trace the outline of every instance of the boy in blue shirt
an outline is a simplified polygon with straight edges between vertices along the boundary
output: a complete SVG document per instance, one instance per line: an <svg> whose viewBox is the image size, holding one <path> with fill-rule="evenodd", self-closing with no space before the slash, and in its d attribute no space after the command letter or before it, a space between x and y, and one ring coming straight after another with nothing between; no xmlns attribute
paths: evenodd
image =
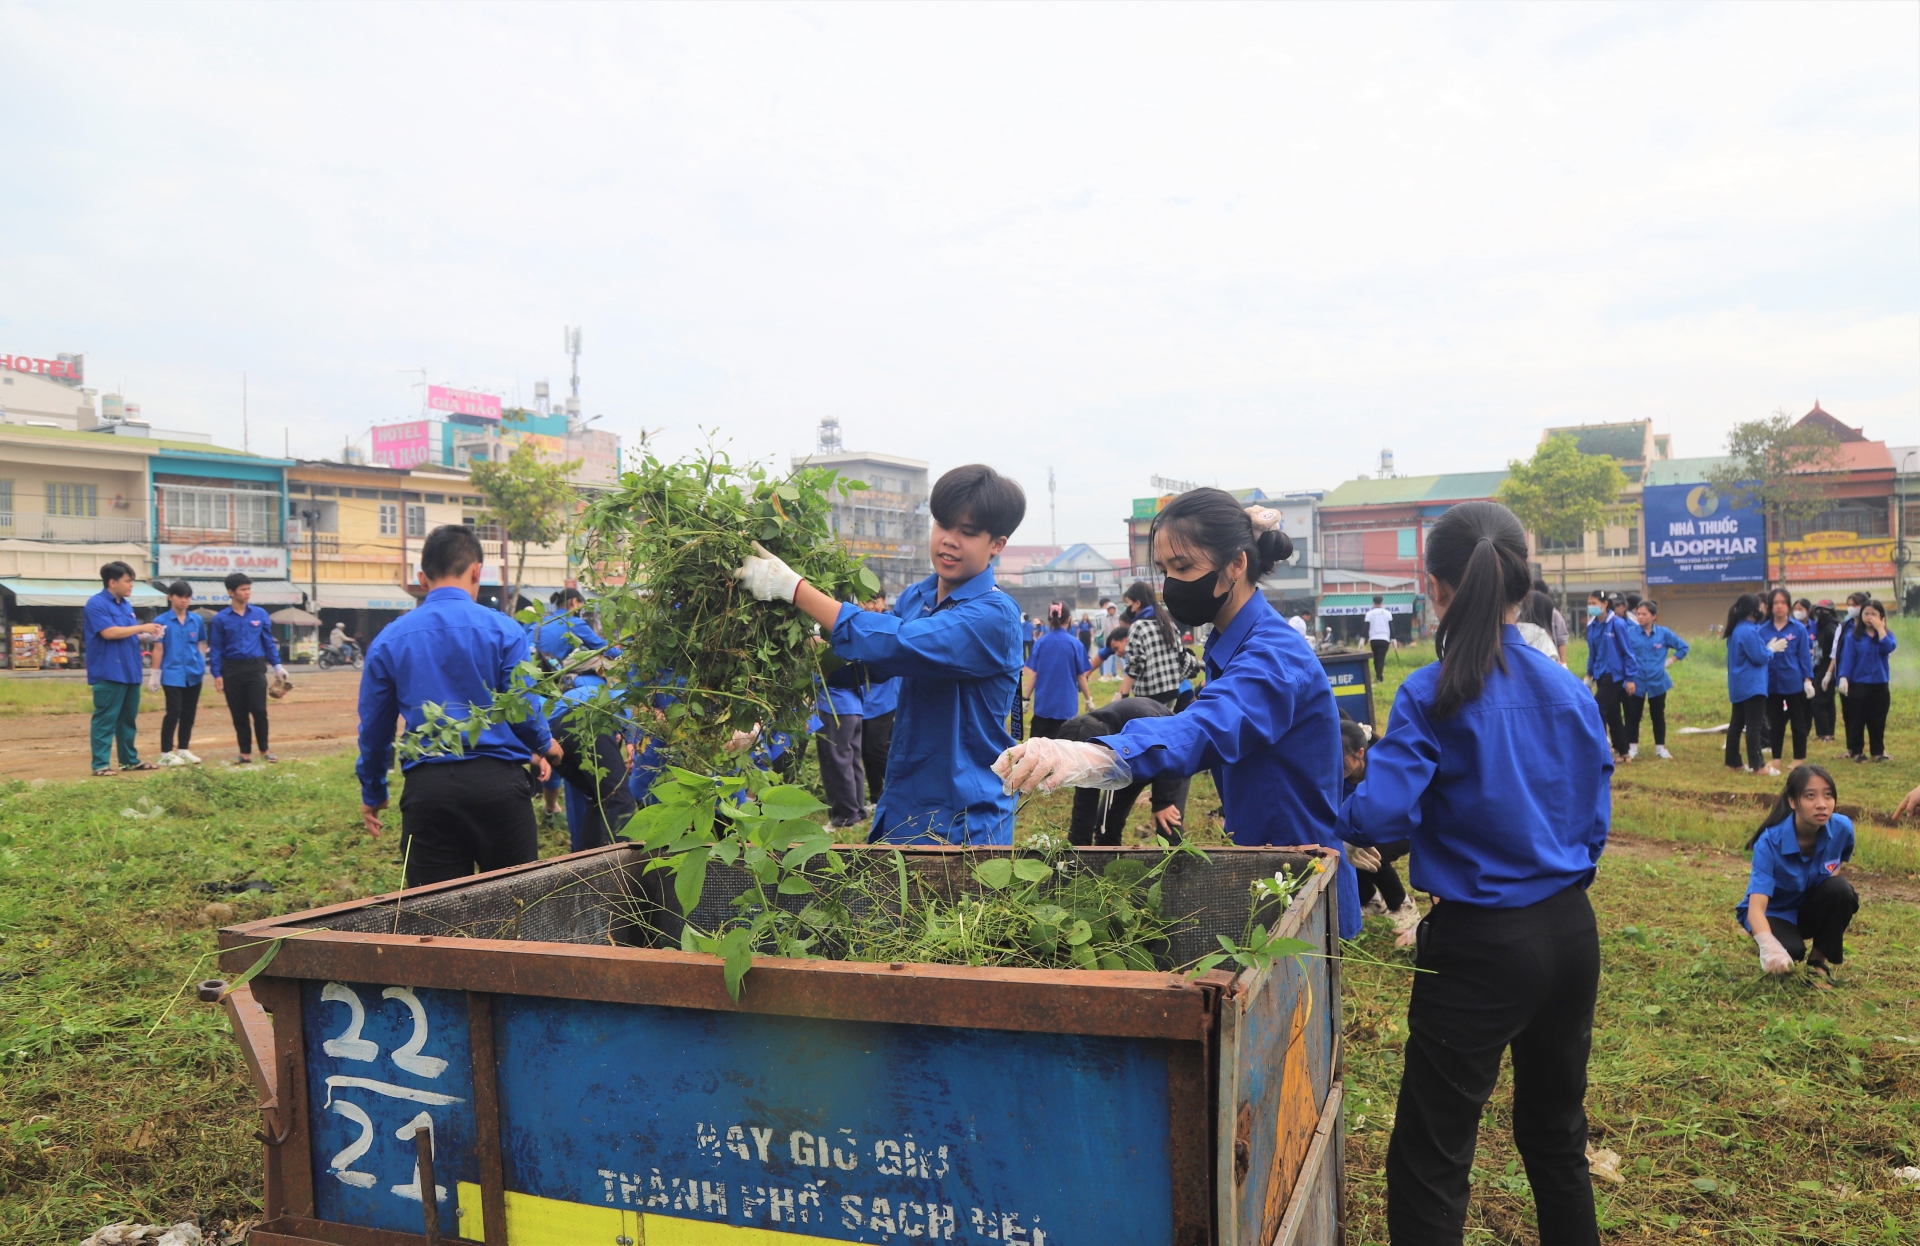
<svg viewBox="0 0 1920 1246"><path fill-rule="evenodd" d="M122 769L149 771L157 767L138 758L136 738L142 664L139 637L159 635L160 624L139 623L128 600L134 587L134 570L125 562L112 561L99 568L103 586L84 606L85 662L94 705L91 729L92 773L97 777L112 776L113 749L117 746Z"/></svg>
<svg viewBox="0 0 1920 1246"><path fill-rule="evenodd" d="M1022 667L1021 615L1016 601L996 587L991 564L1024 517L1025 497L1019 485L984 465L967 465L943 474L930 495L933 575L903 591L890 615L829 598L759 546L734 574L756 600L789 602L830 632L834 651L845 659L865 662L872 679L902 679L884 792L874 815L871 842L1011 845L1015 802L989 767L1013 741L1008 726Z"/></svg>
<svg viewBox="0 0 1920 1246"><path fill-rule="evenodd" d="M189 748L207 664L200 648L206 634L201 618L190 612L193 589L186 581L175 581L166 588L170 609L157 620L163 629L149 675L149 688L165 693L165 711L161 728L159 764L164 765L200 764L200 760Z"/></svg>
<svg viewBox="0 0 1920 1246"><path fill-rule="evenodd" d="M286 677L269 617L262 608L250 605L251 579L237 571L225 577L232 608L218 612L208 626L208 662L217 689L223 693L233 722L239 751L235 764L250 764L253 739L256 735L264 761L278 761L268 747L267 674Z"/></svg>
<svg viewBox="0 0 1920 1246"><path fill-rule="evenodd" d="M359 758L356 768L361 787L364 825L375 836L383 829L379 813L388 803L388 772L394 753L396 720L404 717L407 731L423 724L425 705L436 704L456 720L508 688L530 652L526 632L508 616L477 604L483 551L471 528L442 524L427 537L421 548L418 577L426 594L420 605L383 629L369 648L359 690ZM538 858L538 834L531 804L535 781L545 782L564 755L544 716L534 713L521 722L491 724L460 753L419 757L405 763L401 806L405 885L412 887L530 862Z"/></svg>

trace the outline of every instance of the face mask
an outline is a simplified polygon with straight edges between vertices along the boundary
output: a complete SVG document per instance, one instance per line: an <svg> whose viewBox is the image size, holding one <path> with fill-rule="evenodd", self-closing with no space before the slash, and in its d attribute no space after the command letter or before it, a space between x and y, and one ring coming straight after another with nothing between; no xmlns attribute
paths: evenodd
<svg viewBox="0 0 1920 1246"><path fill-rule="evenodd" d="M1162 592L1163 602L1174 620L1189 628L1212 623L1228 593L1212 593L1212 587L1218 577L1210 572L1190 580L1177 579L1170 576L1166 579Z"/></svg>
<svg viewBox="0 0 1920 1246"><path fill-rule="evenodd" d="M1850 620L1855 619L1859 614L1861 610L1857 607L1849 607L1846 612L1846 618Z"/></svg>
<svg viewBox="0 0 1920 1246"><path fill-rule="evenodd" d="M1797 621L1804 622L1808 618L1806 611L1797 609L1792 612L1792 617Z"/></svg>
<svg viewBox="0 0 1920 1246"><path fill-rule="evenodd" d="M1602 607L1591 603L1587 608L1587 613L1589 618L1598 618L1602 612Z"/></svg>

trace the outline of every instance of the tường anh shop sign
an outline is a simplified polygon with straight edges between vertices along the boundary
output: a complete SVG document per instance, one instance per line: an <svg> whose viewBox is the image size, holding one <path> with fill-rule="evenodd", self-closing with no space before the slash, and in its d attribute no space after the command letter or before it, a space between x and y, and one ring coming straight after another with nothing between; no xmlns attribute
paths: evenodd
<svg viewBox="0 0 1920 1246"><path fill-rule="evenodd" d="M234 572L241 572L255 579L286 579L288 575L288 554L284 547L253 547L162 545L159 549L158 573L161 578L220 579Z"/></svg>

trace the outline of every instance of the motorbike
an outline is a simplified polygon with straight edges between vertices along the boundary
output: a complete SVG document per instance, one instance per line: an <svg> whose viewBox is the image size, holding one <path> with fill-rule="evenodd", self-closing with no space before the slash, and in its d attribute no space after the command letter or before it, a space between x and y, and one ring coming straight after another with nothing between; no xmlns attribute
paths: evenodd
<svg viewBox="0 0 1920 1246"><path fill-rule="evenodd" d="M364 664L364 656L356 645L351 642L347 642L339 646L328 646L321 649L317 658L318 669L330 669L336 667L349 666L355 669L361 669Z"/></svg>

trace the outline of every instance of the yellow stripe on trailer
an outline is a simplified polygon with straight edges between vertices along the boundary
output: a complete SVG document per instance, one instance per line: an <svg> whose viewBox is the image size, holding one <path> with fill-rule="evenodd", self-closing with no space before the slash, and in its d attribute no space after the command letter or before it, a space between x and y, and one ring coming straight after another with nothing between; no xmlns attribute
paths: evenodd
<svg viewBox="0 0 1920 1246"><path fill-rule="evenodd" d="M623 1236L633 1246L791 1246L808 1243L843 1246L837 1241L804 1234L673 1217L607 1206L580 1204L508 1191L505 1196L508 1237L514 1246L615 1246ZM480 1186L464 1181L457 1186L460 1236L472 1241L486 1241Z"/></svg>

